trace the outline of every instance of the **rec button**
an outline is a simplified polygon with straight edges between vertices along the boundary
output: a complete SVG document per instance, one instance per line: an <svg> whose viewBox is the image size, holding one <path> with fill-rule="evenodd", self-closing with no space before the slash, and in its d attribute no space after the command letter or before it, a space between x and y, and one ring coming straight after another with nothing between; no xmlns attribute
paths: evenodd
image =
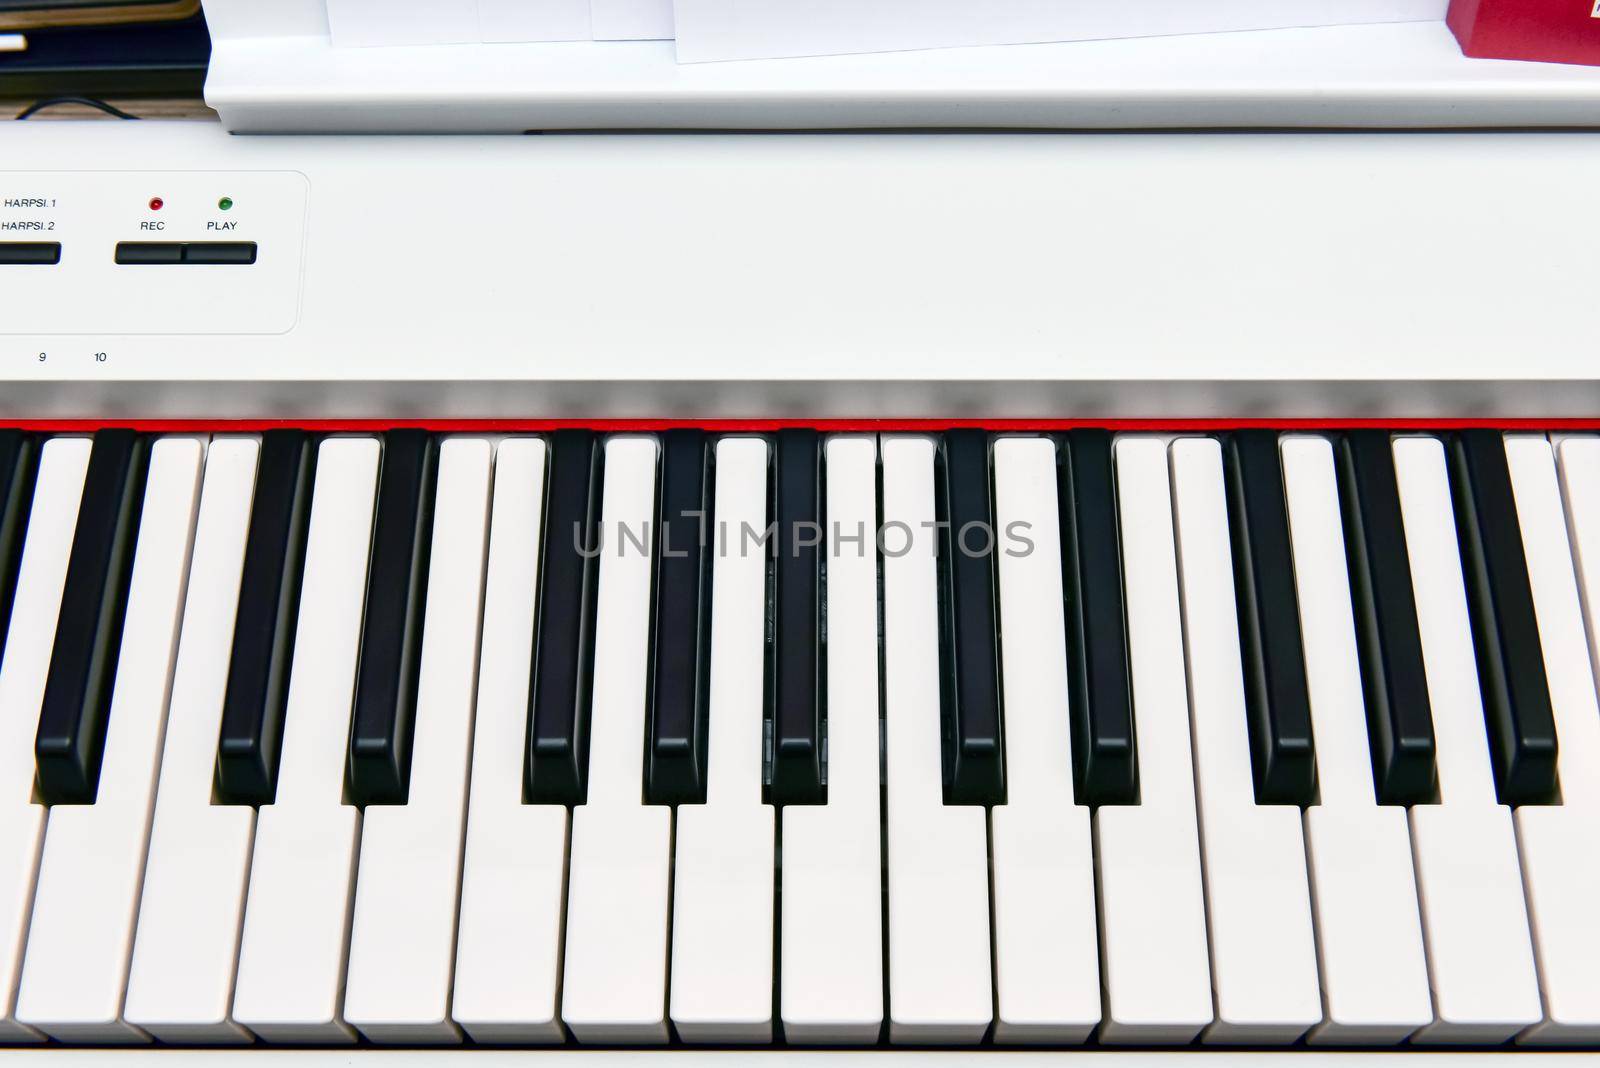
<svg viewBox="0 0 1600 1068"><path fill-rule="evenodd" d="M122 265L173 264L182 262L183 244L178 242L121 242L116 246L115 263Z"/></svg>

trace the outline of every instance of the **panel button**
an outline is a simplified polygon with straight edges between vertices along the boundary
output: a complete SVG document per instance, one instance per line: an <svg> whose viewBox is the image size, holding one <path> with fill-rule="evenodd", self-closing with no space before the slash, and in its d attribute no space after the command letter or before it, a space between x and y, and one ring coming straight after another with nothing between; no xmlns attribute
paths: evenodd
<svg viewBox="0 0 1600 1068"><path fill-rule="evenodd" d="M174 264L182 262L183 244L178 242L119 242L116 247L115 262L120 265Z"/></svg>
<svg viewBox="0 0 1600 1068"><path fill-rule="evenodd" d="M54 265L59 263L61 254L61 246L59 242L0 242L0 265Z"/></svg>
<svg viewBox="0 0 1600 1068"><path fill-rule="evenodd" d="M258 245L254 242L192 242L184 245L183 262L197 264L247 265L256 263Z"/></svg>

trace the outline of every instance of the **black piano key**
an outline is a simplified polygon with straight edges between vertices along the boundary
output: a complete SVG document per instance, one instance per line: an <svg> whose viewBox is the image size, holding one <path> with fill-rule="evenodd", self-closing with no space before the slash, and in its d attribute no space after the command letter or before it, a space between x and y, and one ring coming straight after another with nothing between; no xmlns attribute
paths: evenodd
<svg viewBox="0 0 1600 1068"><path fill-rule="evenodd" d="M38 444L31 436L15 430L0 431L0 661L4 655L17 579L37 474Z"/></svg>
<svg viewBox="0 0 1600 1068"><path fill-rule="evenodd" d="M530 803L577 805L585 799L599 552L603 444L592 431L564 430L552 435L548 470L537 611L530 682L530 716L525 798Z"/></svg>
<svg viewBox="0 0 1600 1068"><path fill-rule="evenodd" d="M823 690L820 684L821 600L820 542L823 524L819 433L812 429L794 428L778 432L773 473L773 510L776 527L772 600L773 637L767 678L773 730L770 800L774 805L824 803L825 797L823 750Z"/></svg>
<svg viewBox="0 0 1600 1068"><path fill-rule="evenodd" d="M97 788L149 461L149 441L129 429L109 429L95 433L68 566L36 739L38 797L46 804L85 804L94 802Z"/></svg>
<svg viewBox="0 0 1600 1068"><path fill-rule="evenodd" d="M647 746L646 799L650 804L695 804L705 800L707 764L707 732L711 558L709 533L712 529L708 438L703 431L679 428L663 435L651 661L650 734Z"/></svg>
<svg viewBox="0 0 1600 1068"><path fill-rule="evenodd" d="M1311 805L1316 799L1315 760L1304 655L1277 432L1263 429L1232 433L1225 442L1225 466L1247 713L1257 803Z"/></svg>
<svg viewBox="0 0 1600 1068"><path fill-rule="evenodd" d="M1005 789L994 560L995 533L988 433L977 428L947 432L941 452L937 493L940 526L942 692L945 798L949 804L1004 804Z"/></svg>
<svg viewBox="0 0 1600 1068"><path fill-rule="evenodd" d="M1557 739L1540 639L1503 438L1494 430L1467 430L1451 441L1451 480L1480 684L1500 802L1512 805L1553 801L1557 791Z"/></svg>
<svg viewBox="0 0 1600 1068"><path fill-rule="evenodd" d="M1075 799L1081 805L1130 805L1138 802L1138 771L1129 663L1112 441L1110 433L1095 429L1073 430L1061 440L1059 455L1059 498L1068 660L1071 689L1070 718Z"/></svg>
<svg viewBox="0 0 1600 1068"><path fill-rule="evenodd" d="M420 655L428 579L438 458L437 441L424 430L404 429L387 432L383 444L349 752L347 787L351 802L360 805L405 803L408 789Z"/></svg>
<svg viewBox="0 0 1600 1068"><path fill-rule="evenodd" d="M1381 804L1410 805L1432 801L1436 788L1435 742L1414 591L1397 486L1392 443L1388 431L1360 430L1347 433L1338 446L1338 473L1346 548L1377 798Z"/></svg>
<svg viewBox="0 0 1600 1068"><path fill-rule="evenodd" d="M273 430L262 437L241 581L216 764L216 792L224 802L257 805L273 802L296 627L315 462L315 444L308 433L298 430Z"/></svg>

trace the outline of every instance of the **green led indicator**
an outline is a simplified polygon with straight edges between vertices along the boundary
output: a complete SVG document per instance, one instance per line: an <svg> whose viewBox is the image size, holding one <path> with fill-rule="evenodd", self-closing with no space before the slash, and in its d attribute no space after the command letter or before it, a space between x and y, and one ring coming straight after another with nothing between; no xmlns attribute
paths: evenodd
<svg viewBox="0 0 1600 1068"><path fill-rule="evenodd" d="M218 202L218 208L223 211L229 211L234 205L233 198L224 196Z"/></svg>

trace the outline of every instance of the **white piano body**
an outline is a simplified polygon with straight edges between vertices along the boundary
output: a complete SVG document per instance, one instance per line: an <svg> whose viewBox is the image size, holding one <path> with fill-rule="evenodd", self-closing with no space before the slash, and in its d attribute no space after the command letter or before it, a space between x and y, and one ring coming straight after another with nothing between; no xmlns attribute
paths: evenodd
<svg viewBox="0 0 1600 1068"><path fill-rule="evenodd" d="M1584 132L1359 133L1355 132L579 134L411 137L231 136L210 123L33 123L8 126L0 143L0 220L44 225L0 238L61 241L58 266L8 268L0 327L0 413L8 417L825 418L1584 417L1596 412L1600 274L1594 192L1600 185L1600 138ZM116 265L119 241L255 241L259 260L250 266Z"/></svg>

